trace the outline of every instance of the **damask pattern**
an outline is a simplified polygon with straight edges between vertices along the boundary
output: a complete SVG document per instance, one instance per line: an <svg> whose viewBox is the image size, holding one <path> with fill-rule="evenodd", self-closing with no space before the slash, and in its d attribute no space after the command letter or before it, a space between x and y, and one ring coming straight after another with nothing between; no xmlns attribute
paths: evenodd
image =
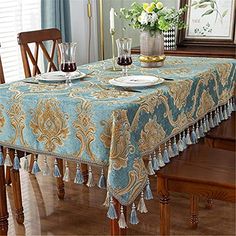
<svg viewBox="0 0 236 236"><path fill-rule="evenodd" d="M63 85L37 84L30 84L20 81L0 86L0 144L18 149L38 153L42 153L75 161L108 168L108 191L125 206L132 203L142 190L147 181L147 172L142 158L150 154L172 138L193 125L200 119L220 105L226 104L232 96L236 78L236 60L230 59L167 57L164 66L157 69L140 68L137 55L133 57L134 64L129 68L129 74L146 74L173 79L171 82L166 81L162 84L147 88L140 88L138 92L123 91L109 84L109 80L120 76L120 72L112 72L102 69L111 65L110 60L95 63L78 67L86 73L94 70L94 75L82 80L73 80L73 85L69 88Z"/></svg>

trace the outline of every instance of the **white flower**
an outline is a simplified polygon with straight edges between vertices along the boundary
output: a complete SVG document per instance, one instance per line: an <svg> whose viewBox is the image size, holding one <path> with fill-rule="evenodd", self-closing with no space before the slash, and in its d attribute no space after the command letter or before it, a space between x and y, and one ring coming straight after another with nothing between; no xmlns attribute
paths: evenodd
<svg viewBox="0 0 236 236"><path fill-rule="evenodd" d="M155 12L151 14L153 15L150 16L150 22L152 26L155 24L158 18L158 16Z"/></svg>
<svg viewBox="0 0 236 236"><path fill-rule="evenodd" d="M140 25L147 25L149 22L149 18L150 18L148 14L148 13L143 11L139 18L138 17L138 21L142 24Z"/></svg>

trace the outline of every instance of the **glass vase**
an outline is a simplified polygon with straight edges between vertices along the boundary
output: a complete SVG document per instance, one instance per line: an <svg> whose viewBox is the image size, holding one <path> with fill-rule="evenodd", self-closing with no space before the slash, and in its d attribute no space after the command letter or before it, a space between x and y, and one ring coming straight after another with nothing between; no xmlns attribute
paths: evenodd
<svg viewBox="0 0 236 236"><path fill-rule="evenodd" d="M150 33L149 31L142 31L140 34L140 57L141 67L150 68L154 68L163 66L164 64L165 57L164 52L164 38L162 32L159 31Z"/></svg>

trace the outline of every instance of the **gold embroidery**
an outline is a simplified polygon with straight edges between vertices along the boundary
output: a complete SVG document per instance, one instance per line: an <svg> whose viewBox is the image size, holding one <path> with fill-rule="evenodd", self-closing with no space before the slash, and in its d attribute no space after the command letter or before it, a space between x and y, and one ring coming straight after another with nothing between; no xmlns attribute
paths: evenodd
<svg viewBox="0 0 236 236"><path fill-rule="evenodd" d="M0 131L1 133L1 128L3 128L5 123L5 119L3 115L2 111L4 108L4 107L1 103L0 105Z"/></svg>
<svg viewBox="0 0 236 236"><path fill-rule="evenodd" d="M228 79L230 75L232 67L232 65L230 64L219 64L217 65L216 66L217 70L219 74L220 81L223 86L225 86L228 81Z"/></svg>
<svg viewBox="0 0 236 236"><path fill-rule="evenodd" d="M21 144L27 146L27 145L24 140L23 135L23 131L25 127L25 122L26 116L24 112L23 113L23 108L21 102L21 100L16 100L12 105L7 113L10 119L11 124L13 127L15 131L15 135L11 140L10 142L14 145L16 141L18 137L19 137Z"/></svg>
<svg viewBox="0 0 236 236"><path fill-rule="evenodd" d="M91 143L95 140L95 136L96 128L91 118L91 108L92 106L90 102L84 101L83 102L77 109L78 113L78 117L76 121L72 124L76 129L76 137L80 140L81 144L80 150L79 151L76 155L80 158L85 150L91 159L91 160L95 160L95 156L91 150Z"/></svg>
<svg viewBox="0 0 236 236"><path fill-rule="evenodd" d="M125 91L121 91L114 89L108 90L110 89L105 90L104 88L104 90L96 92L93 92L92 95L98 99L111 98L116 98L129 97L133 95L134 93L129 92Z"/></svg>
<svg viewBox="0 0 236 236"><path fill-rule="evenodd" d="M144 128L141 132L141 138L139 142L139 147L141 151L142 152L146 152L156 147L156 145L164 139L166 134L163 128L160 124L157 123L157 118L155 115L154 118L149 120L144 127Z"/></svg>
<svg viewBox="0 0 236 236"><path fill-rule="evenodd" d="M134 147L131 145L130 138L130 126L127 115L127 111L125 110L118 110L113 112L113 121L109 120L110 121L106 122L103 121L104 129L104 133L101 134L100 138L104 144L105 148L110 148L110 160L112 168L116 170L118 170L122 168L127 167L128 155L134 151Z"/></svg>
<svg viewBox="0 0 236 236"><path fill-rule="evenodd" d="M46 150L51 152L55 150L58 145L62 146L63 144L63 140L64 140L68 137L69 133L69 129L67 125L67 121L68 117L67 114L64 114L59 106L59 102L55 99L44 99L40 100L37 107L35 111L32 112L33 118L30 123L30 127L31 127L34 134L38 136L37 141L41 142L45 142L45 146Z"/></svg>
<svg viewBox="0 0 236 236"><path fill-rule="evenodd" d="M208 91L203 91L200 101L200 103L198 107L197 114L198 117L200 117L204 115L208 112L214 107L214 102Z"/></svg>
<svg viewBox="0 0 236 236"><path fill-rule="evenodd" d="M186 74L191 72L191 69L189 68L184 67L186 68L182 68L168 69L163 69L162 68L161 73L166 75L181 74Z"/></svg>
<svg viewBox="0 0 236 236"><path fill-rule="evenodd" d="M134 161L133 168L134 169L129 172L129 179L128 183L126 187L121 189L116 189L114 190L115 194L120 196L125 194L128 192L133 191L129 194L132 196L138 196L136 195L140 192L140 188L143 183L147 178L147 172L144 163L142 159L135 159ZM133 200L135 199L130 199L130 201Z"/></svg>
<svg viewBox="0 0 236 236"><path fill-rule="evenodd" d="M173 97L175 105L178 109L180 109L186 105L186 101L188 96L189 96L191 88L193 81L191 80L183 80L185 81L181 81L174 83L169 83L168 85L170 90L169 91L170 95Z"/></svg>

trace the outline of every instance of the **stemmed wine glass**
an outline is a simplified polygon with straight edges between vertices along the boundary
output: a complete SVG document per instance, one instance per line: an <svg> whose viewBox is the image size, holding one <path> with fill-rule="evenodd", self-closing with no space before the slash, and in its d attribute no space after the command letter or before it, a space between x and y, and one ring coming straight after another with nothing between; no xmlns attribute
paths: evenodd
<svg viewBox="0 0 236 236"><path fill-rule="evenodd" d="M72 42L70 43L60 43L59 46L61 57L61 71L65 72L66 74L66 84L69 88L72 85L71 80L71 72L77 71L76 70L76 59L75 54L76 56L76 51L77 43Z"/></svg>
<svg viewBox="0 0 236 236"><path fill-rule="evenodd" d="M127 66L131 65L132 64L131 51L132 39L130 38L121 38L116 40L118 52L118 57L117 64L124 67L122 69L123 76L127 76L128 75L127 70Z"/></svg>

